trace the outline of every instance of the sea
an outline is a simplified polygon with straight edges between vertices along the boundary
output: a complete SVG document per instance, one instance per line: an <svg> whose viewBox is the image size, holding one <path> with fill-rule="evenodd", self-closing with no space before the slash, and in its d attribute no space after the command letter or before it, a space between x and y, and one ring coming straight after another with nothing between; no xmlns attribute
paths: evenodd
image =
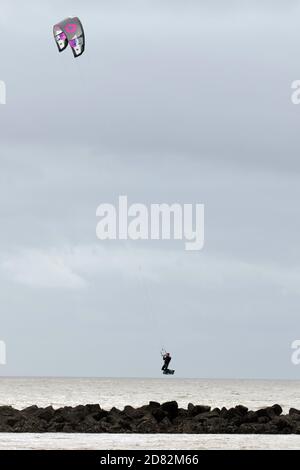
<svg viewBox="0 0 300 470"><path fill-rule="evenodd" d="M241 404L253 410L279 403L285 413L292 407L300 409L300 381L274 380L224 380L202 379L181 379L170 377L157 379L125 378L36 378L22 378L0 377L0 405L10 405L20 410L33 404L42 407L51 405L55 408L66 406L75 406L79 404L99 403L101 407L108 410L114 406L120 409L127 405L138 406L146 404L151 400L161 402L176 400L180 407L186 407L189 403L209 405L213 407L229 407ZM174 450L235 449L300 449L300 435L203 435L161 434L157 435L117 434L45 433L41 434L21 433L0 433L0 449L60 449L113 450L117 449Z"/></svg>

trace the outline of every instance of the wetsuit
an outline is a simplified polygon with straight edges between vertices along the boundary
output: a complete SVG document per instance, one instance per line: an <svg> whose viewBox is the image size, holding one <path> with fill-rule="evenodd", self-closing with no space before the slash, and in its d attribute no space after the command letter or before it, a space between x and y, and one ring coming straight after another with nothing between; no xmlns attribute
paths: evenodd
<svg viewBox="0 0 300 470"><path fill-rule="evenodd" d="M170 362L171 361L171 357L170 355L166 355L166 353L163 357L164 363L162 367L162 370L167 370Z"/></svg>

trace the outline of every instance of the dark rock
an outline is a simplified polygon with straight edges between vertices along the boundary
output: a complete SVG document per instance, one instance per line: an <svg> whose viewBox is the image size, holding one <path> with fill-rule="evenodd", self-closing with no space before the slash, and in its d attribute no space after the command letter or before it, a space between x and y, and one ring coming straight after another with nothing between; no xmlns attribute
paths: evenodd
<svg viewBox="0 0 300 470"><path fill-rule="evenodd" d="M168 413L161 408L157 408L152 411L152 414L156 420L158 422L162 421L164 418L168 416Z"/></svg>
<svg viewBox="0 0 300 470"><path fill-rule="evenodd" d="M172 419L176 417L178 413L178 403L175 401L168 401L170 402L166 402L161 405L161 409L167 413L169 417L170 418Z"/></svg>
<svg viewBox="0 0 300 470"><path fill-rule="evenodd" d="M38 418L46 421L47 422L48 422L54 417L55 413L55 411L52 406L50 406L43 409L39 409L35 414Z"/></svg>
<svg viewBox="0 0 300 470"><path fill-rule="evenodd" d="M225 409L227 408L222 408L220 414L221 417L225 419L231 420L236 418L240 418L241 417L241 413L239 409L235 408Z"/></svg>
<svg viewBox="0 0 300 470"><path fill-rule="evenodd" d="M79 415L74 409L74 408L69 407L65 407L55 410L55 411L53 419L57 422L60 423L72 422L72 421L76 423L79 419Z"/></svg>
<svg viewBox="0 0 300 470"><path fill-rule="evenodd" d="M295 423L294 429L294 433L296 434L300 434L300 427L299 423Z"/></svg>
<svg viewBox="0 0 300 470"><path fill-rule="evenodd" d="M248 415L247 414L248 412L248 408L242 405L239 405L235 407L235 410L242 416Z"/></svg>
<svg viewBox="0 0 300 470"><path fill-rule="evenodd" d="M207 424L209 431L210 429L212 433L214 430L216 434L217 432L218 434L220 426L223 421L221 418L217 417L213 417L206 421L206 425Z"/></svg>
<svg viewBox="0 0 300 470"><path fill-rule="evenodd" d="M87 414L96 414L101 412L101 409L99 404L86 404L85 407Z"/></svg>
<svg viewBox="0 0 300 470"><path fill-rule="evenodd" d="M155 419L151 416L148 416L144 418L137 424L136 428L137 432L142 433L146 433L144 434L151 433L156 433L159 431L159 427Z"/></svg>
<svg viewBox="0 0 300 470"><path fill-rule="evenodd" d="M257 417L259 418L264 417L270 420L271 420L282 413L282 408L280 407L281 406L276 404L274 405L266 408L260 409L255 412Z"/></svg>
<svg viewBox="0 0 300 470"><path fill-rule="evenodd" d="M182 408L178 408L178 412L177 417L183 419L189 416L189 412L186 410Z"/></svg>
<svg viewBox="0 0 300 470"><path fill-rule="evenodd" d="M129 405L126 405L123 410L123 414L125 414L129 416L131 416L135 414L136 410L137 409Z"/></svg>
<svg viewBox="0 0 300 470"><path fill-rule="evenodd" d="M64 423L53 422L48 428L48 432L63 432L63 429L65 425Z"/></svg>
<svg viewBox="0 0 300 470"><path fill-rule="evenodd" d="M205 422L206 420L210 420L215 418L219 419L219 413L217 412L209 411L207 412L203 412L195 416L194 415L194 419L198 422Z"/></svg>
<svg viewBox="0 0 300 470"><path fill-rule="evenodd" d="M110 423L107 422L107 418L105 418L100 421L99 426L101 426L101 432L105 432L106 433L110 432L111 427Z"/></svg>
<svg viewBox="0 0 300 470"><path fill-rule="evenodd" d="M289 417L290 415L293 419L297 420L299 419L300 421L300 410L294 408L290 408L289 413Z"/></svg>
<svg viewBox="0 0 300 470"><path fill-rule="evenodd" d="M250 423L242 423L239 428L239 432L242 434L253 434L254 432L254 424Z"/></svg>
<svg viewBox="0 0 300 470"><path fill-rule="evenodd" d="M39 409L37 405L33 405L28 407L27 407L21 411L24 413L27 414L35 414Z"/></svg>
<svg viewBox="0 0 300 470"><path fill-rule="evenodd" d="M270 420L277 416L274 411L271 407L267 407L267 408L257 410L256 413L257 418L265 417L266 418L269 420Z"/></svg>
<svg viewBox="0 0 300 470"><path fill-rule="evenodd" d="M170 432L170 431L172 428L172 424L168 417L165 416L160 422L159 427L160 432Z"/></svg>
<svg viewBox="0 0 300 470"><path fill-rule="evenodd" d="M123 429L126 431L132 430L131 429L131 423L125 419L120 418L119 424L122 428Z"/></svg>
<svg viewBox="0 0 300 470"><path fill-rule="evenodd" d="M242 423L253 423L258 422L258 417L255 412L251 410L252 411L248 411L247 415L244 416L242 421L244 422Z"/></svg>
<svg viewBox="0 0 300 470"><path fill-rule="evenodd" d="M109 412L110 415L120 415L122 413L121 410L117 409L119 408L114 407L113 406Z"/></svg>
<svg viewBox="0 0 300 470"><path fill-rule="evenodd" d="M288 429L289 431L291 430L293 426L288 417L284 416L277 416L272 420L272 424L275 425L278 430L282 432L282 431L286 432Z"/></svg>
<svg viewBox="0 0 300 470"><path fill-rule="evenodd" d="M232 424L228 424L226 427L226 433L229 434L234 434L238 433L239 427L236 425Z"/></svg>
<svg viewBox="0 0 300 470"><path fill-rule="evenodd" d="M23 422L19 421L17 422L19 423L14 425L14 431L17 431L18 428L21 424L21 432L45 432L47 429L48 425L45 420L34 417L30 417L32 418L26 419L25 418Z"/></svg>
<svg viewBox="0 0 300 470"><path fill-rule="evenodd" d="M193 423L195 422L191 423L189 428L186 431L186 433L197 434L201 434L208 433L208 429L207 428L204 424L200 423Z"/></svg>
<svg viewBox="0 0 300 470"><path fill-rule="evenodd" d="M69 433L74 432L73 427L69 424L65 424L62 429L62 432L67 433Z"/></svg>
<svg viewBox="0 0 300 470"><path fill-rule="evenodd" d="M278 434L278 431L276 427L272 422L273 421L269 422L266 428L265 433L268 434Z"/></svg>
<svg viewBox="0 0 300 470"><path fill-rule="evenodd" d="M209 406L189 404L187 409L178 408L177 401L170 401L162 404L152 401L147 405L136 408L126 405L122 411L114 407L110 411L102 410L99 404L80 405L73 407L65 407L55 410L50 406L43 408L31 406L19 411L9 406L0 406L0 432L46 432L113 433L215 433L286 434L292 433L300 434L300 411L292 407L287 415L282 415L282 409L279 404L255 411L249 410L241 405L228 409L224 407L211 410Z"/></svg>
<svg viewBox="0 0 300 470"><path fill-rule="evenodd" d="M65 421L65 417L61 415L57 414L56 414L53 419L52 422L55 423L64 423Z"/></svg>
<svg viewBox="0 0 300 470"><path fill-rule="evenodd" d="M259 423L244 423L240 425L238 431L243 434L264 434L266 429L267 429L265 424Z"/></svg>
<svg viewBox="0 0 300 470"><path fill-rule="evenodd" d="M184 421L177 425L177 432L185 434L188 434L200 432L200 428L202 433L203 429L202 424L194 422L192 419L188 419Z"/></svg>
<svg viewBox="0 0 300 470"><path fill-rule="evenodd" d="M122 414L124 416L131 419L137 419L141 418L145 415L145 411L141 410L143 409L137 408L138 409L131 407L133 406L125 406L123 411Z"/></svg>
<svg viewBox="0 0 300 470"><path fill-rule="evenodd" d="M262 417L258 417L257 422L263 424L265 424L269 422L270 420L270 418L265 416L260 416Z"/></svg>
<svg viewBox="0 0 300 470"><path fill-rule="evenodd" d="M2 433L6 432L4 433L14 432L14 429L10 427L10 426L6 424L0 423L0 432Z"/></svg>
<svg viewBox="0 0 300 470"><path fill-rule="evenodd" d="M6 424L11 427L13 427L17 424L19 423L19 419L16 417L8 417L6 421Z"/></svg>
<svg viewBox="0 0 300 470"><path fill-rule="evenodd" d="M0 406L0 419L3 416L19 415L19 411L10 406Z"/></svg>
<svg viewBox="0 0 300 470"><path fill-rule="evenodd" d="M102 408L98 413L94 413L92 414L93 418L97 421L99 421L106 417L107 415L108 417L108 412L106 410L102 410Z"/></svg>
<svg viewBox="0 0 300 470"><path fill-rule="evenodd" d="M154 401L150 401L148 407L151 409L155 409L160 408L161 404L160 406L160 403Z"/></svg>
<svg viewBox="0 0 300 470"><path fill-rule="evenodd" d="M18 423L16 423L12 429L12 432L16 432L17 433L21 432L25 432L25 421L18 421ZM30 427L30 431L32 431L31 425ZM34 432L39 432L38 428L37 431Z"/></svg>
<svg viewBox="0 0 300 470"><path fill-rule="evenodd" d="M274 404L271 408L272 408L274 412L277 416L281 415L283 410L282 411L282 407L278 404Z"/></svg>
<svg viewBox="0 0 300 470"><path fill-rule="evenodd" d="M91 428L92 427L95 425L96 421L93 416L94 415L89 415L85 417L83 424L83 426ZM118 422L116 419L114 422Z"/></svg>
<svg viewBox="0 0 300 470"><path fill-rule="evenodd" d="M211 408L210 406L198 405L194 405L190 403L188 406L188 411L191 416L196 416L202 413L205 413L210 412Z"/></svg>

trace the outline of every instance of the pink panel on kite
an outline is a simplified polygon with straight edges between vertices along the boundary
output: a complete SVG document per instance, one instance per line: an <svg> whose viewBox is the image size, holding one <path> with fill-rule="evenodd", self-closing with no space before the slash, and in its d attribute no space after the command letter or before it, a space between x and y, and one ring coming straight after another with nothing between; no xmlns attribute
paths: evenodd
<svg viewBox="0 0 300 470"><path fill-rule="evenodd" d="M67 26L66 24L65 30L69 33L71 34L76 32L77 28L77 25L73 23L74 24L70 23Z"/></svg>

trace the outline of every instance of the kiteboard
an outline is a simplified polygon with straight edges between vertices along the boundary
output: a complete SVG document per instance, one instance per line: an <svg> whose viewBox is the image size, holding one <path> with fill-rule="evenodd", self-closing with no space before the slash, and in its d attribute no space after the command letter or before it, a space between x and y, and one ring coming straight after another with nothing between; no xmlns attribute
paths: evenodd
<svg viewBox="0 0 300 470"><path fill-rule="evenodd" d="M176 370L169 369L167 369L163 371L163 374L166 375L173 375L175 371Z"/></svg>

